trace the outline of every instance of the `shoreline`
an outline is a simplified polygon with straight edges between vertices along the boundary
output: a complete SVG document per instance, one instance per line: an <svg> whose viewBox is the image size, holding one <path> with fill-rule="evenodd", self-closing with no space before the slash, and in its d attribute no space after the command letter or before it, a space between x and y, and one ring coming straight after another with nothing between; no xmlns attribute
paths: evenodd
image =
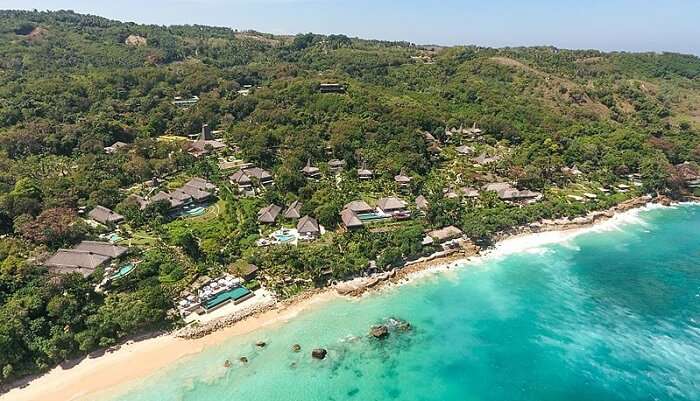
<svg viewBox="0 0 700 401"><path fill-rule="evenodd" d="M480 259L494 255L515 253L546 244L567 240L627 213L636 213L649 204L672 205L667 198L654 198L641 197L632 199L605 211L590 213L585 220L573 219L567 224L532 224L515 228L498 236L495 245L481 252L459 252L436 258L424 260L384 274L381 280L372 281L369 277L371 284L363 286L342 296L336 286L305 292L291 299L281 302L225 325L219 325L190 337L178 336L178 330L141 341L128 341L117 350L94 358L86 357L67 369L59 366L19 387L13 388L0 396L1 401L17 400L66 401L97 394L110 394L123 391L140 380L186 357L199 353L208 347L223 343L233 337L239 336L286 323L298 315L336 299L361 296L379 291L387 287L402 285L433 272L451 269L467 263L475 256Z"/></svg>

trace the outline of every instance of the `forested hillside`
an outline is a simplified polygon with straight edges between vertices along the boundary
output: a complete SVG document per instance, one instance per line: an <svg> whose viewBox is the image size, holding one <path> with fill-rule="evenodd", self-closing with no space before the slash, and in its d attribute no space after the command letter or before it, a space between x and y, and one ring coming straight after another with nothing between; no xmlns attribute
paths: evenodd
<svg viewBox="0 0 700 401"><path fill-rule="evenodd" d="M420 246L426 230L454 224L477 243L486 245L499 231L545 218L580 215L643 194L691 195L694 188L685 187L700 163L700 58L676 54L610 53L541 48L424 47L409 43L375 41L309 34L287 37L204 26L151 26L126 23L70 12L0 11L0 382L44 370L64 360L115 344L128 335L180 324L172 310L174 297L201 275L214 275L238 260L254 263L266 273L262 284L284 297L360 273L374 260L379 268L397 266L429 251ZM140 263L136 271L105 292L93 291L102 276L52 275L40 262L44 255L105 233L107 229L85 223L83 212L99 205L119 211L126 217L131 248ZM216 217L197 219L172 219L157 205L141 210L128 200L145 181L155 179L170 190L193 177L204 177L219 186ZM296 200L330 232L316 242L298 246L255 247L266 230L255 221L258 209L268 204L286 205ZM409 202L422 194L431 206L424 216L370 230L344 233L339 213L347 202L360 198L370 201L398 193ZM219 161L234 156L273 173L275 185L254 197L238 197ZM478 188L497 179L544 195L539 202L515 205L484 191L476 200L450 195L463 186ZM230 148L223 155L196 157L187 151L186 136L199 132L207 123ZM498 160L482 167L454 153L459 144ZM475 126L484 133L474 143L451 133ZM611 193L607 189L628 181L638 176L642 186ZM320 166L322 178L310 180L301 171L307 163ZM332 175L327 164L332 158L346 162L346 173ZM364 166L374 171L374 181L359 182L355 170ZM342 83L346 93L321 93L323 83ZM410 189L397 188L393 178L400 174L412 178ZM189 108L176 105L173 100L195 97L199 100ZM126 151L104 153L115 141L129 145ZM606 189L583 203L581 193ZM137 243L137 233L150 240Z"/></svg>

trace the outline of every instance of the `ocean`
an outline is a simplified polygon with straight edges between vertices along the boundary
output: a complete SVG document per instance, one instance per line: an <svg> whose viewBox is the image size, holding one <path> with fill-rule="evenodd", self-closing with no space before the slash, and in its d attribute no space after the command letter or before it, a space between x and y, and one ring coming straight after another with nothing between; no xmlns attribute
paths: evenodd
<svg viewBox="0 0 700 401"><path fill-rule="evenodd" d="M287 323L235 338L189 357L110 396L115 401L208 401L237 400L256 401L279 400L337 401L356 400L464 400L497 401L518 400L557 401L668 400L700 400L700 205L682 205L669 208L653 206L626 214L575 236L544 234L528 241L514 240L491 253L443 271L427 273L405 285L393 287L356 299L337 299L302 313ZM368 337L370 327L393 318L410 322L410 331L392 330L387 338L381 340ZM328 349L326 360L311 359L310 351L318 346ZM301 344L301 352L292 351L292 344ZM256 347L256 341L266 341L265 348Z"/></svg>

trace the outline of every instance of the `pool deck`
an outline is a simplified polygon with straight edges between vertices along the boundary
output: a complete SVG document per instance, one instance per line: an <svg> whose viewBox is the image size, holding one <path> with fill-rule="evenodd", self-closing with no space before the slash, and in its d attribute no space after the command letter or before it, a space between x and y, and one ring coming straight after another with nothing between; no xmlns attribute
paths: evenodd
<svg viewBox="0 0 700 401"><path fill-rule="evenodd" d="M215 309L209 313L203 315L199 315L195 313L189 315L183 320L187 323L197 322L201 324L237 313L254 305L269 303L270 301L275 299L274 294L265 288L261 288L253 292L254 296L238 304L231 302L228 303Z"/></svg>

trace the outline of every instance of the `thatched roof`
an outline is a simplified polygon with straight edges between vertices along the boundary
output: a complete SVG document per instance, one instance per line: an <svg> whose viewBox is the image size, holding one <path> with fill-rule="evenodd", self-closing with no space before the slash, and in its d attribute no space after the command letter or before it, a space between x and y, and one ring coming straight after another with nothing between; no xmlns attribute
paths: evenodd
<svg viewBox="0 0 700 401"><path fill-rule="evenodd" d="M378 208L384 211L390 211L404 209L406 206L406 202L396 197L387 197L379 200L377 204Z"/></svg>
<svg viewBox="0 0 700 401"><path fill-rule="evenodd" d="M298 201L293 201L289 206L283 214L284 218L291 219L299 219L301 216L301 209L303 205L302 202Z"/></svg>
<svg viewBox="0 0 700 401"><path fill-rule="evenodd" d="M315 235L320 233L320 228L317 220L307 215L300 219L297 225L297 231L301 234L311 234Z"/></svg>
<svg viewBox="0 0 700 401"><path fill-rule="evenodd" d="M124 216L117 213L108 208L98 205L87 214L93 220L103 224L115 224L120 222L124 220Z"/></svg>
<svg viewBox="0 0 700 401"><path fill-rule="evenodd" d="M340 215L344 225L348 228L355 228L363 226L363 222L359 218L356 213L349 209L343 209L340 213Z"/></svg>
<svg viewBox="0 0 700 401"><path fill-rule="evenodd" d="M348 209L351 210L356 213L365 213L372 212L374 209L368 204L365 201L361 200L355 200L348 203L344 206L344 209Z"/></svg>
<svg viewBox="0 0 700 401"><path fill-rule="evenodd" d="M272 204L261 209L258 213L258 222L266 224L271 224L275 222L279 214L282 209L282 207Z"/></svg>
<svg viewBox="0 0 700 401"><path fill-rule="evenodd" d="M444 242L450 240L461 237L463 233L460 229L454 226L448 226L443 228L429 232L428 236L436 241L440 242Z"/></svg>

